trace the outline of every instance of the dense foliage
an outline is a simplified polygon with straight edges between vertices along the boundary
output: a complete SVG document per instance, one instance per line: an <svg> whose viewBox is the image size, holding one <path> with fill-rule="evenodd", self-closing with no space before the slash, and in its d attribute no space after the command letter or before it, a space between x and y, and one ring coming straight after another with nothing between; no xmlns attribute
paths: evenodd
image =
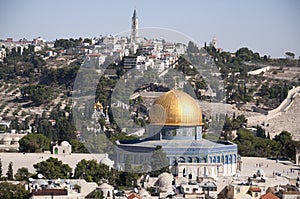
<svg viewBox="0 0 300 199"><path fill-rule="evenodd" d="M242 128L237 131L237 137L234 141L238 146L238 151L240 155L244 156L265 157L282 158L295 159L295 148L298 147L300 143L296 141L293 141L290 133L286 131L282 131L279 135L275 136L272 140L267 138L259 137L254 136L250 131Z"/></svg>
<svg viewBox="0 0 300 199"><path fill-rule="evenodd" d="M7 180L14 180L13 171L13 164L11 161L8 166L8 170L6 174L7 178Z"/></svg>
<svg viewBox="0 0 300 199"><path fill-rule="evenodd" d="M76 179L84 179L88 182L98 182L96 183L100 184L101 180L107 179L105 180L111 179L112 175L108 166L103 164L99 164L96 160L86 160L84 159L77 163L75 170L74 177Z"/></svg>
<svg viewBox="0 0 300 199"><path fill-rule="evenodd" d="M25 86L22 88L21 89L21 93L23 98L31 100L35 105L40 105L46 103L47 103L54 98L53 89L50 87L48 87L40 84L38 85L31 85Z"/></svg>
<svg viewBox="0 0 300 199"><path fill-rule="evenodd" d="M41 134L26 134L19 142L20 146L19 147L20 152L42 152L50 149L50 142L51 142L49 138Z"/></svg>
<svg viewBox="0 0 300 199"><path fill-rule="evenodd" d="M36 116L36 117L33 124L34 124L34 130L38 131L37 132L37 133L42 134L49 138L52 141L59 141L57 142L65 141L69 141L72 139L76 139L74 122L72 116L72 114L67 114L69 107L65 107L65 110L60 109L60 104L57 105L57 106L53 108L51 112L49 117L48 118L44 112L41 117ZM55 121L53 125L49 120L50 117L52 121Z"/></svg>
<svg viewBox="0 0 300 199"><path fill-rule="evenodd" d="M34 174L31 174L28 170L28 168L22 167L18 169L15 175L15 180L20 181L26 181Z"/></svg>
<svg viewBox="0 0 300 199"><path fill-rule="evenodd" d="M82 38L76 39L70 38L72 39L59 39L55 41L54 46L55 48L59 48L68 49L72 47L76 47L81 45L82 41L83 41Z"/></svg>
<svg viewBox="0 0 300 199"><path fill-rule="evenodd" d="M65 179L69 179L71 176L72 169L71 168L68 164L62 164L64 163L56 158L51 157L46 160L33 165L33 166L38 174L42 174L45 178L50 179L59 179L57 178Z"/></svg>
<svg viewBox="0 0 300 199"><path fill-rule="evenodd" d="M152 155L151 166L152 171L151 174L155 176L157 176L162 173L165 172L169 172L169 161L168 161L166 153L163 151L161 146L157 146L156 150L154 151Z"/></svg>
<svg viewBox="0 0 300 199"><path fill-rule="evenodd" d="M26 191L24 186L20 184L14 184L7 182L0 182L0 198L3 199L27 199L31 196L30 195L29 191Z"/></svg>

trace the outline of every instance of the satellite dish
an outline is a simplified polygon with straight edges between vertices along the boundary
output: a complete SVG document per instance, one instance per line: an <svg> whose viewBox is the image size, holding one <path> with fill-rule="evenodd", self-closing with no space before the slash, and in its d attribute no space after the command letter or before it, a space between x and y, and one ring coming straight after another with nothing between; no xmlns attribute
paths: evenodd
<svg viewBox="0 0 300 199"><path fill-rule="evenodd" d="M40 179L44 177L43 175L39 173L39 174L36 176Z"/></svg>
<svg viewBox="0 0 300 199"><path fill-rule="evenodd" d="M35 180L32 178L27 179L30 181L28 182L33 182Z"/></svg>

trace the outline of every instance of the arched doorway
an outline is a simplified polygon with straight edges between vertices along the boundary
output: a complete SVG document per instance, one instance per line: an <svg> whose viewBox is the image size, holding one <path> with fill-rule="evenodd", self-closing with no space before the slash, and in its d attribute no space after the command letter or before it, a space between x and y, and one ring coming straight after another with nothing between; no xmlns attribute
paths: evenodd
<svg viewBox="0 0 300 199"><path fill-rule="evenodd" d="M55 147L54 152L54 154L58 154L58 149L59 148Z"/></svg>

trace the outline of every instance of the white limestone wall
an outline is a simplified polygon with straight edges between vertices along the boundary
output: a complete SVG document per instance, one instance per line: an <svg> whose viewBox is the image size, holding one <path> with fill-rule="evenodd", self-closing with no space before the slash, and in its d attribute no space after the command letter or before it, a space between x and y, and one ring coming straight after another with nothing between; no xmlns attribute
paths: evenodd
<svg viewBox="0 0 300 199"><path fill-rule="evenodd" d="M266 73L265 72L270 70L270 66L266 66L268 67L264 67L253 71L248 72L249 75L258 75L262 73L262 72Z"/></svg>
<svg viewBox="0 0 300 199"><path fill-rule="evenodd" d="M267 121L271 119L282 115L282 113L287 112L289 109L293 104L295 100L294 99L299 95L300 91L300 86L299 86L289 90L288 95L283 101L277 108L270 111L268 111L267 115L261 115L247 118L248 122L248 126L259 124L260 124Z"/></svg>
<svg viewBox="0 0 300 199"><path fill-rule="evenodd" d="M296 96L299 92L300 94L300 86L294 88L290 90L289 89L288 95L279 106L275 109L272 109L274 110L268 112L267 120L268 119L270 119L278 115L283 111L287 111L290 106L292 105L293 101L293 100Z"/></svg>

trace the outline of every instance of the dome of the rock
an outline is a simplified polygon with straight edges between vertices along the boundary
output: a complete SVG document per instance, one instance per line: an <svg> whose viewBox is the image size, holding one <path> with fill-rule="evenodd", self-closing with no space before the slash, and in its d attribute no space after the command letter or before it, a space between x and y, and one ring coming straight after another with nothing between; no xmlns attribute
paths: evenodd
<svg viewBox="0 0 300 199"><path fill-rule="evenodd" d="M154 125L175 126L198 126L203 125L202 120L202 113L200 107L195 99L186 93L182 91L178 90L172 90L167 92L158 98L154 103L149 112L150 116L150 123Z"/></svg>

